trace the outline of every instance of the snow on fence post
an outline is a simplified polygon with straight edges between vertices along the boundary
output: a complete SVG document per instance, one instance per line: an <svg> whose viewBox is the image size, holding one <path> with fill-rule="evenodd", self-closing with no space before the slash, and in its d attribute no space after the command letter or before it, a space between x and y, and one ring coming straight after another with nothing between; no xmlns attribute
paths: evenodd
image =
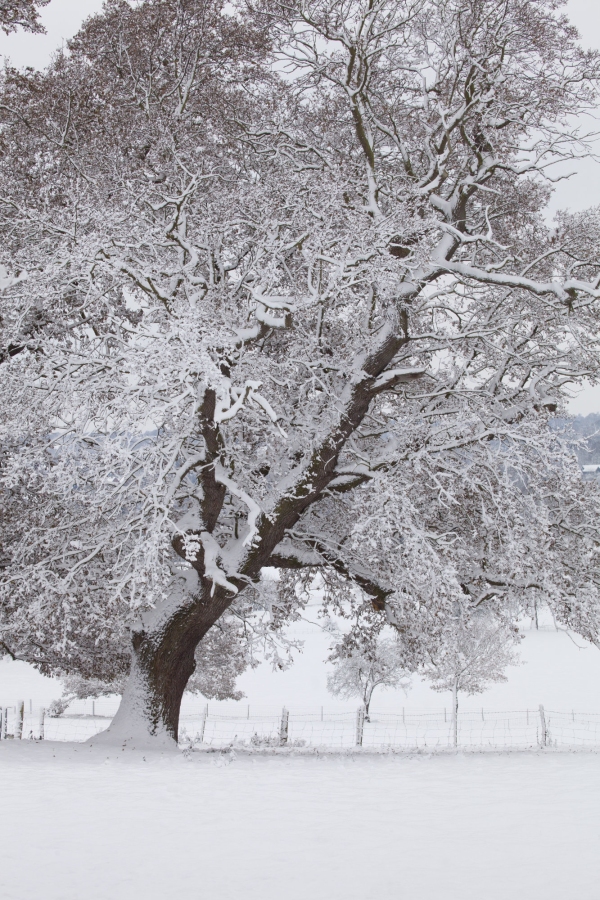
<svg viewBox="0 0 600 900"><path fill-rule="evenodd" d="M540 703L539 709L541 729L540 744L541 747L545 747L547 744L548 735L545 715L544 706Z"/></svg>
<svg viewBox="0 0 600 900"><path fill-rule="evenodd" d="M2 711L2 739L6 741L7 735L7 729L8 711L8 707L4 707Z"/></svg>
<svg viewBox="0 0 600 900"><path fill-rule="evenodd" d="M17 740L21 740L22 736L24 720L24 701L22 700L17 703L16 710L15 728L14 739Z"/></svg>
<svg viewBox="0 0 600 900"><path fill-rule="evenodd" d="M362 746L363 742L363 738L365 717L365 708L366 707L362 706L357 709L356 728L356 746Z"/></svg>
<svg viewBox="0 0 600 900"><path fill-rule="evenodd" d="M45 715L45 708L41 706L39 713L39 739L44 741Z"/></svg>
<svg viewBox="0 0 600 900"><path fill-rule="evenodd" d="M198 732L199 743L204 743L204 737L206 722L208 715L208 704L206 704L203 713L201 721L199 733Z"/></svg>
<svg viewBox="0 0 600 900"><path fill-rule="evenodd" d="M289 711L284 707L282 711L281 721L280 728L280 734L279 738L280 746L286 745L288 740L289 722Z"/></svg>

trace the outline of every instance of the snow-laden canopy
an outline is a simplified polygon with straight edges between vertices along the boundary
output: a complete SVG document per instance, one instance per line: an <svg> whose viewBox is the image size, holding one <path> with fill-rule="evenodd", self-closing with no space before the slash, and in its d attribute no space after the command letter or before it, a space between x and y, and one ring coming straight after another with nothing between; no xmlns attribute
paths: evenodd
<svg viewBox="0 0 600 900"><path fill-rule="evenodd" d="M598 633L597 491L585 483L562 431L548 426L574 382L598 379L599 213L562 215L550 230L543 217L553 163L586 153L585 139L571 130L572 115L596 104L599 59L579 49L575 33L549 0L425 0L270 3L250 11L209 0L148 0L136 6L111 0L43 74L6 70L2 80L0 184L3 280L1 387L4 407L3 573L0 630L5 648L46 668L105 678L124 675L132 635L133 663L122 714L112 728L128 733L132 715L150 735L176 735L180 696L193 670L197 644L217 621L237 644L278 632L305 602L294 582L323 570L325 605L351 620L355 638L393 627L412 667L442 640L457 611L486 607L502 621L542 596L567 624L595 641ZM278 592L259 583L265 566L285 570Z"/></svg>

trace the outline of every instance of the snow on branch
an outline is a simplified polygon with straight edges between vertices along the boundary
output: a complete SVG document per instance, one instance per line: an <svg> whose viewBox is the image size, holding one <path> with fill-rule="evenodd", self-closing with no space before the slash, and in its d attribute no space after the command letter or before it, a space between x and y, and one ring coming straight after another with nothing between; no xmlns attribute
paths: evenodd
<svg viewBox="0 0 600 900"><path fill-rule="evenodd" d="M221 395L216 406L214 416L214 421L218 424L231 419L239 412L245 403L261 385L260 381L249 380L245 384L243 389L237 391L237 398L231 402L228 395L233 395L234 389L231 385L229 379L224 379L225 384L220 393Z"/></svg>
<svg viewBox="0 0 600 900"><path fill-rule="evenodd" d="M213 596L217 585L222 587L229 592L234 595L238 593L238 587L228 580L224 571L219 566L217 561L222 553L222 549L214 537L206 531L203 531L198 534L198 538L201 543L204 550L204 569L206 577L212 581L211 597ZM195 548L191 548L193 553Z"/></svg>
<svg viewBox="0 0 600 900"><path fill-rule="evenodd" d="M382 374L374 383L371 389L373 393L378 393L382 391L391 390L399 384L408 383L415 380L426 373L426 369L422 368L413 368L411 369L391 369Z"/></svg>
<svg viewBox="0 0 600 900"><path fill-rule="evenodd" d="M248 532L243 541L243 546L251 545L254 540L261 540L257 537L258 529L256 524L262 512L258 503L254 500L229 477L221 464L215 464L215 478L218 483L223 485L235 496L239 499L247 506L248 510L247 524Z"/></svg>

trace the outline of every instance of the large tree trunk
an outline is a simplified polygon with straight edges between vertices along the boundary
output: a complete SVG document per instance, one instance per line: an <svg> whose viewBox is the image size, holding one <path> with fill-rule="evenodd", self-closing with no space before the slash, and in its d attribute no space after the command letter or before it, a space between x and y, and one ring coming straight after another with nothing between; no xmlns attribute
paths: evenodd
<svg viewBox="0 0 600 900"><path fill-rule="evenodd" d="M194 647L188 639L181 643L169 636L157 641L153 637L134 633L132 641L132 656L130 672L118 711L107 731L92 739L91 743L109 743L132 749L151 746L161 749L175 749L177 741L181 700L187 683L194 670Z"/></svg>
<svg viewBox="0 0 600 900"><path fill-rule="evenodd" d="M109 728L90 740L89 744L106 744L133 749L147 748L175 750L177 745L181 700L188 681L195 668L194 653L199 642L231 601L218 589L213 596L206 590L199 595L176 590L163 609L152 610L146 615L142 626L132 632L132 656L130 672L119 708Z"/></svg>

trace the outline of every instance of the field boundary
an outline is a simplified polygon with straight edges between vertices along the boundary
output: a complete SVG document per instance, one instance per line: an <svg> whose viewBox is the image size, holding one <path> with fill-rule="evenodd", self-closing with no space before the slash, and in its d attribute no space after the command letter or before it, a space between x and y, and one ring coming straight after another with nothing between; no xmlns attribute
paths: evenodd
<svg viewBox="0 0 600 900"><path fill-rule="evenodd" d="M251 714L249 705L245 713L229 714L207 704L195 713L185 712L180 719L179 743L182 749L246 749L258 752L277 749L319 751L435 752L449 750L478 751L485 750L578 749L600 748L600 713L548 710L542 705L535 709L517 710L459 710L456 726L447 709L417 712L407 708L393 712L376 712L368 716L364 707L352 710L269 708ZM0 740L43 740L69 742L83 742L109 727L114 711L107 709L94 713L50 710L22 701L0 706Z"/></svg>

